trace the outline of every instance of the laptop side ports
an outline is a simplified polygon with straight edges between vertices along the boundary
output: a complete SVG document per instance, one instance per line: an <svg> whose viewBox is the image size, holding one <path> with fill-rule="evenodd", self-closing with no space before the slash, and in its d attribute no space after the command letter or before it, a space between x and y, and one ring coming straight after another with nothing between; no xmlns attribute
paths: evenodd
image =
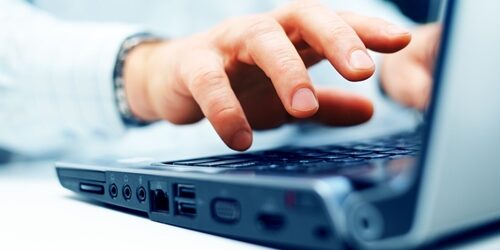
<svg viewBox="0 0 500 250"><path fill-rule="evenodd" d="M176 184L176 197L188 199L194 199L196 198L195 187L194 185L184 184Z"/></svg>
<svg viewBox="0 0 500 250"><path fill-rule="evenodd" d="M174 196L175 202L175 215L190 217L192 218L196 216L197 212L196 201L196 189L194 185L190 184L182 184L178 183L173 185L174 192L175 198Z"/></svg>
<svg viewBox="0 0 500 250"><path fill-rule="evenodd" d="M275 213L262 212L257 215L257 221L261 228L268 231L278 231L284 228L286 222L285 217L285 216L281 214Z"/></svg>
<svg viewBox="0 0 500 250"><path fill-rule="evenodd" d="M80 183L79 188L80 191L88 193L99 194L104 194L104 186L99 184L91 183Z"/></svg>
<svg viewBox="0 0 500 250"><path fill-rule="evenodd" d="M169 213L170 209L170 198L168 194L167 183L158 181L151 181L150 183L149 194L150 208L151 212L162 213L164 214ZM138 195L138 199L141 200L141 199L140 190L139 189Z"/></svg>
<svg viewBox="0 0 500 250"><path fill-rule="evenodd" d="M140 186L142 187L137 188L136 194L137 196L138 201L142 203L146 201L147 195L147 193L144 187Z"/></svg>
<svg viewBox="0 0 500 250"><path fill-rule="evenodd" d="M126 200L130 200L132 196L132 190L130 186L129 185L125 185L122 190L122 194L124 199Z"/></svg>
<svg viewBox="0 0 500 250"><path fill-rule="evenodd" d="M197 213L197 211L195 203L192 202L178 201L176 203L176 214L190 217L195 217Z"/></svg>
<svg viewBox="0 0 500 250"><path fill-rule="evenodd" d="M216 221L224 223L231 224L238 222L240 218L241 214L241 210L240 203L233 199L227 199L217 198L212 201L211 206L212 216Z"/></svg>
<svg viewBox="0 0 500 250"><path fill-rule="evenodd" d="M168 213L169 211L169 200L168 196L164 191L160 189L155 189L157 190L150 190L151 210L153 212Z"/></svg>
<svg viewBox="0 0 500 250"><path fill-rule="evenodd" d="M110 191L108 191L111 198L115 199L116 197L117 199L118 193L118 187L114 183L110 185L108 189Z"/></svg>

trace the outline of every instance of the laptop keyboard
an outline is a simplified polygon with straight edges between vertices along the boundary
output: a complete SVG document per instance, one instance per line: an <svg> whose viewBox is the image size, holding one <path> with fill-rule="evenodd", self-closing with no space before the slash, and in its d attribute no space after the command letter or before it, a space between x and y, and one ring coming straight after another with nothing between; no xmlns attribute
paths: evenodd
<svg viewBox="0 0 500 250"><path fill-rule="evenodd" d="M353 143L321 146L315 147L284 147L271 150L220 156L177 161L163 162L162 165L218 168L222 168L236 170L249 170L263 172L296 173L307 173L330 172L341 168L370 165L376 162L378 162L407 157L415 157L419 155L421 144L421 135L417 132L412 133L405 133L385 138L357 143Z"/></svg>

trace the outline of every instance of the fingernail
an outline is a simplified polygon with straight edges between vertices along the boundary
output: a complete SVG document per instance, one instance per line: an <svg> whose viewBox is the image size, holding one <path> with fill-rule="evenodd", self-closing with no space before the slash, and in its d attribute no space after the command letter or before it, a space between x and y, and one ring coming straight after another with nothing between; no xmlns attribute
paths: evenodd
<svg viewBox="0 0 500 250"><path fill-rule="evenodd" d="M386 32L391 35L405 35L411 32L408 30L402 27L393 24L386 26Z"/></svg>
<svg viewBox="0 0 500 250"><path fill-rule="evenodd" d="M251 133L245 130L243 130L238 132L233 136L233 137L231 141L231 147L237 150L247 150L251 143Z"/></svg>
<svg viewBox="0 0 500 250"><path fill-rule="evenodd" d="M370 69L374 67L374 63L370 56L365 52L361 50L356 50L351 54L350 61L350 65L355 69L361 70L365 70Z"/></svg>
<svg viewBox="0 0 500 250"><path fill-rule="evenodd" d="M292 99L292 107L294 110L301 111L309 111L314 110L318 108L318 103L314 94L309 88L302 88L298 90L297 90L294 95Z"/></svg>

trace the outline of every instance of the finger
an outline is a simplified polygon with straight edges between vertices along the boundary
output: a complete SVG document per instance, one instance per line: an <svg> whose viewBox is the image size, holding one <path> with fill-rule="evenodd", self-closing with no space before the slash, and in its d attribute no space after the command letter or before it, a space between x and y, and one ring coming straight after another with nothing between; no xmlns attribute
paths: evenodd
<svg viewBox="0 0 500 250"><path fill-rule="evenodd" d="M304 118L312 115L318 110L318 104L313 86L303 61L292 43L288 38L281 26L274 20L274 19L270 18L262 18L254 22L248 30L247 37L250 37L245 41L246 49L249 56L258 67L262 69L271 80L278 95L283 105L289 114L298 118Z"/></svg>
<svg viewBox="0 0 500 250"><path fill-rule="evenodd" d="M298 1L287 8L280 10L275 13L277 19L286 30L298 29L304 40L320 54L325 56L341 75L347 79L353 81L365 80L373 74L375 69L375 64L368 54L365 46L354 30L338 15L333 11L320 4L315 1Z"/></svg>
<svg viewBox="0 0 500 250"><path fill-rule="evenodd" d="M299 53L306 67L308 68L324 60L324 57L317 53L314 49L310 48L299 51Z"/></svg>
<svg viewBox="0 0 500 250"><path fill-rule="evenodd" d="M189 64L184 65L181 71L185 83L200 107L203 113L207 118L223 141L232 149L243 151L249 148L252 142L252 132L243 110L238 100L231 87L228 77L225 73L222 60L217 54L209 52L194 52L187 56ZM203 57L203 60L198 59Z"/></svg>
<svg viewBox="0 0 500 250"><path fill-rule="evenodd" d="M386 53L391 53L399 51L408 45L411 40L411 34L408 30L385 21L379 18L368 17L347 12L341 12L339 14L343 20L355 30L357 34L368 48L375 51Z"/></svg>
<svg viewBox="0 0 500 250"><path fill-rule="evenodd" d="M428 68L423 64L417 61L405 58L403 53L402 55L394 55L386 56L382 68L381 79L385 92L395 100L404 105L422 110L424 110L430 97L430 92L432 84L432 78Z"/></svg>
<svg viewBox="0 0 500 250"><path fill-rule="evenodd" d="M441 26L435 24L420 27L414 31L414 36L410 45L404 50L396 54L384 56L381 73L382 84L387 94L397 101L404 105L422 110L426 108L430 97L432 85L432 74L434 61L439 45L441 30Z"/></svg>
<svg viewBox="0 0 500 250"><path fill-rule="evenodd" d="M349 126L361 124L369 120L373 114L373 104L366 98L347 92L338 90L326 89L319 89L317 90L320 107L316 115L312 119L326 125L335 126Z"/></svg>

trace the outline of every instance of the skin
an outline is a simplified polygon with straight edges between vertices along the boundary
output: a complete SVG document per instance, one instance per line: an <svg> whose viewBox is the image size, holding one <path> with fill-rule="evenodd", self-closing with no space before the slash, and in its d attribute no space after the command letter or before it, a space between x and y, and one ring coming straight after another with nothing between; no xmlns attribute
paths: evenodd
<svg viewBox="0 0 500 250"><path fill-rule="evenodd" d="M175 124L188 124L196 122L206 117L224 142L232 149L243 151L252 145L252 129L268 129L299 120L311 120L328 125L345 126L360 124L370 119L373 113L373 104L364 98L350 93L328 88L315 88L308 74L307 68L323 60L328 60L339 73L350 81L362 81L374 74L375 66L367 51L368 49L386 53L393 53L407 46L412 37L408 31L380 19L362 16L351 13L341 13L332 11L318 1L295 1L286 7L268 13L231 19L205 32L181 39L143 44L132 50L125 62L124 74L127 97L132 111L139 118L148 121L165 120Z"/></svg>
<svg viewBox="0 0 500 250"><path fill-rule="evenodd" d="M384 58L381 69L381 77L382 85L388 95L403 105L421 110L424 110L427 106L430 98L434 63L437 55L442 28L440 24L430 24L416 29L413 33L413 38L411 44L401 52L384 56Z"/></svg>

